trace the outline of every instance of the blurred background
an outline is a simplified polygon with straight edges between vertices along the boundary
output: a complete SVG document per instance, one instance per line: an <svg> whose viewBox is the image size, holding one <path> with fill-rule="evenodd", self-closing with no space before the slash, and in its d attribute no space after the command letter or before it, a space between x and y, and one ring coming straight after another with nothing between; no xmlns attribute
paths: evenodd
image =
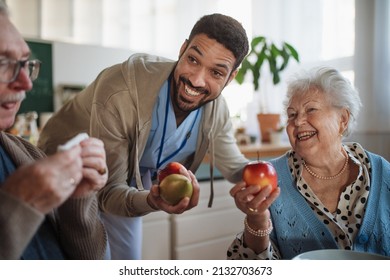
<svg viewBox="0 0 390 280"><path fill-rule="evenodd" d="M267 100L269 112L282 113L282 101L285 95L287 78L298 70L323 65L336 67L358 88L364 107L360 115L357 131L347 139L359 142L367 149L390 159L390 56L389 35L390 1L385 0L142 0L6 0L11 10L11 18L31 46L34 56L43 61L41 77L35 82L34 88L21 108L21 114L35 110L40 118L46 119L64 103L92 81L103 68L126 60L132 53L142 52L160 55L176 60L181 45L188 36L193 25L203 14L222 13L232 16L242 23L250 40L256 36L264 36L277 43L287 41L299 52L300 62L291 61L286 70L281 73L281 82L275 86L272 82L271 75L267 68L263 69L260 91L255 91L250 77L241 85L234 81L222 92L228 102L232 118L237 127L243 127L250 137L259 142L259 128L256 118L261 98ZM202 206L179 217L159 214L148 216L144 225L145 241L144 258L161 259L203 259L224 258L226 249L236 233L242 228L242 218L228 196L229 184L222 179L219 184L216 202L212 211ZM209 184L205 181L202 199L207 202Z"/></svg>
<svg viewBox="0 0 390 280"><path fill-rule="evenodd" d="M53 52L60 57L53 60L53 87L55 91L61 84L75 90L88 84L106 66L123 61L133 52L143 52L162 55L175 60L181 45L187 37L194 23L203 15L217 12L229 15L239 20L246 28L249 40L255 36L264 36L276 42L287 41L296 48L300 56L300 64L292 61L281 75L281 82L277 86L272 84L269 71L263 70L260 93L254 92L250 78L241 85L234 82L225 89L224 94L228 101L232 117L244 124L250 135L258 136L258 126L254 115L259 111L258 102L259 96L265 96L271 112L280 113L285 90L285 83L289 76L300 68L306 69L319 65L328 65L336 67L356 85L359 90L364 104L357 133L355 137L370 149L381 154L390 160L389 133L390 129L389 56L389 1L384 0L227 0L32 0L6 0L12 11L12 19L25 37L34 40L39 39L54 42ZM57 106L54 99L53 110Z"/></svg>

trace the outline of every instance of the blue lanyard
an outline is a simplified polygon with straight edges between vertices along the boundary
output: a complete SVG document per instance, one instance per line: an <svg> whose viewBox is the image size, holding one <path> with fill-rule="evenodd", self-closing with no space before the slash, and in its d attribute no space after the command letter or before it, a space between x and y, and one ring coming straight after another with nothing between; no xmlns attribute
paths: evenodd
<svg viewBox="0 0 390 280"><path fill-rule="evenodd" d="M166 132L167 123L169 110L170 96L170 89L171 79L169 79L168 82L168 89L167 91L168 93L166 105L165 116L163 132L161 140L159 154L158 153L157 169L159 169L163 164L171 159L176 155L183 149L191 135L192 130L196 122L200 110L198 109L194 120L189 131L187 132L186 136L183 141L179 148L167 157L162 161L161 160L162 153L164 145L164 141Z"/></svg>

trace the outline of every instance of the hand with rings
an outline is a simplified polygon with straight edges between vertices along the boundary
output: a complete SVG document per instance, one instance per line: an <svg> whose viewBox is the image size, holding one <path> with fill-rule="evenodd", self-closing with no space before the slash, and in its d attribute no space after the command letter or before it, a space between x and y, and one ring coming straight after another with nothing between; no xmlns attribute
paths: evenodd
<svg viewBox="0 0 390 280"><path fill-rule="evenodd" d="M69 180L70 187L71 185L72 187L76 185L76 180L75 179L71 177Z"/></svg>
<svg viewBox="0 0 390 280"><path fill-rule="evenodd" d="M257 208L254 209L250 207L248 207L248 210L251 212L258 212Z"/></svg>
<svg viewBox="0 0 390 280"><path fill-rule="evenodd" d="M82 178L82 171L81 148L78 146L69 150L44 158L33 163L21 166L14 171L2 184L2 190L24 202L44 214L45 214L58 207L70 197L75 190L77 185Z"/></svg>
<svg viewBox="0 0 390 280"><path fill-rule="evenodd" d="M259 213L262 213L267 210L270 206L280 194L280 189L278 188L273 191L271 185L263 188L255 185L251 186L246 186L245 182L240 182L233 187L230 191L231 196L234 198L236 206L244 213L248 215L255 215Z"/></svg>

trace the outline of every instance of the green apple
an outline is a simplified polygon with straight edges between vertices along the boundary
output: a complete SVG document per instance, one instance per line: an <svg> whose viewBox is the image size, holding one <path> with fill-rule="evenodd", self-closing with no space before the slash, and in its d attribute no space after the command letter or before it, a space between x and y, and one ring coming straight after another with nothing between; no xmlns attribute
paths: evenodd
<svg viewBox="0 0 390 280"><path fill-rule="evenodd" d="M172 174L167 176L161 181L159 185L160 193L161 198L166 202L171 205L175 205L179 203L185 196L191 198L193 191L193 187L191 181L185 176L181 174Z"/></svg>

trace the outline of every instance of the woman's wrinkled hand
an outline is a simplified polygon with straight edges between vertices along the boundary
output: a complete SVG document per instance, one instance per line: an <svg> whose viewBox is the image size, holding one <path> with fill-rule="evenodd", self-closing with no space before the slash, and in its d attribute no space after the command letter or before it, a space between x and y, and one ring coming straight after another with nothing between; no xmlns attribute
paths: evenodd
<svg viewBox="0 0 390 280"><path fill-rule="evenodd" d="M230 191L230 195L234 198L236 206L244 213L248 215L260 215L268 210L268 209L280 194L280 189L279 187L272 191L272 186L261 187L254 185L250 186L246 186L245 182L242 181L235 185Z"/></svg>

